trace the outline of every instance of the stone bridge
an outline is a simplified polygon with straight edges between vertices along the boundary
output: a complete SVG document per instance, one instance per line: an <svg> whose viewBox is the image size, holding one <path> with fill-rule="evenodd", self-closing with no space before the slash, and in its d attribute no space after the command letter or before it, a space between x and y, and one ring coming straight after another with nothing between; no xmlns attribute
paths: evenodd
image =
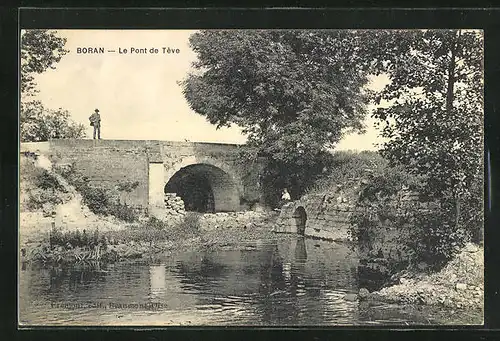
<svg viewBox="0 0 500 341"><path fill-rule="evenodd" d="M54 164L63 165L72 164L75 170L88 178L90 183L114 192L122 202L139 209L148 209L153 215L161 215L165 208L165 199L173 198L175 202L184 204L187 211L210 212L227 212L248 210L263 203L259 179L261 163L257 161L244 162L238 157L240 145L191 142L178 142L150 140L96 140L70 139L35 143L21 143L21 152L27 151L46 155Z"/></svg>

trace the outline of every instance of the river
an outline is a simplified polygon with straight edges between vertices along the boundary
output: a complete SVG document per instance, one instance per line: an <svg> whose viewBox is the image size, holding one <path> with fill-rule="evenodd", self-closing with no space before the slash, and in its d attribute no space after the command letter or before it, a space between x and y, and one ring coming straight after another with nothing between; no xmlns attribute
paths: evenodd
<svg viewBox="0 0 500 341"><path fill-rule="evenodd" d="M132 325L247 326L382 325L420 325L453 323L450 313L419 307L410 307L379 303L353 302L344 300L345 294L358 292L358 258L347 245L298 237L272 240L258 240L251 245L245 244L238 248L203 252L182 252L166 257L160 262L121 262L98 267L45 267L38 265L22 265L19 281L19 293L20 323L25 326L40 325Z"/></svg>

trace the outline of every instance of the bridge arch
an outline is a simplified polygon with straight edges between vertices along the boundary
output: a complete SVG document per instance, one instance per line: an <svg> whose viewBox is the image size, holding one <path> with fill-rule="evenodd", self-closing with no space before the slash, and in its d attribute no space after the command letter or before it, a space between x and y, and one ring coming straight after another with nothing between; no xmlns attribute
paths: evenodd
<svg viewBox="0 0 500 341"><path fill-rule="evenodd" d="M189 157L174 165L167 170L164 191L166 193L175 193L183 199L186 211L209 212L221 212L238 211L240 207L241 182L231 168L214 160L207 158L202 159L193 157Z"/></svg>
<svg viewBox="0 0 500 341"><path fill-rule="evenodd" d="M307 220L307 215L306 211L303 206L298 206L295 210L293 214L293 217L296 230L296 233L303 236L305 233L306 224Z"/></svg>

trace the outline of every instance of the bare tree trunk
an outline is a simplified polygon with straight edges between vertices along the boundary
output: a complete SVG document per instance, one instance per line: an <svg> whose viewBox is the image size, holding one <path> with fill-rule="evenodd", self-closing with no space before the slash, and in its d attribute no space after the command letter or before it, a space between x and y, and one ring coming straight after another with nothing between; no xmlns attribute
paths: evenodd
<svg viewBox="0 0 500 341"><path fill-rule="evenodd" d="M455 208L456 212L455 221L455 227L457 228L459 227L460 219L460 197L458 193L457 194L455 200Z"/></svg>
<svg viewBox="0 0 500 341"><path fill-rule="evenodd" d="M451 51L451 56L448 71L447 89L446 102L446 110L448 117L452 117L453 106L454 96L455 74L455 70L457 54L459 46L459 42L461 35L461 30L459 30L458 35L455 40L452 46ZM454 190L455 194L455 228L458 228L460 221L460 197L459 190L460 184L459 182Z"/></svg>
<svg viewBox="0 0 500 341"><path fill-rule="evenodd" d="M455 41L451 49L451 57L448 70L447 90L446 103L446 110L449 115L453 109L454 94L455 76L456 57L458 50L458 46L461 33L460 29L458 32L458 36Z"/></svg>

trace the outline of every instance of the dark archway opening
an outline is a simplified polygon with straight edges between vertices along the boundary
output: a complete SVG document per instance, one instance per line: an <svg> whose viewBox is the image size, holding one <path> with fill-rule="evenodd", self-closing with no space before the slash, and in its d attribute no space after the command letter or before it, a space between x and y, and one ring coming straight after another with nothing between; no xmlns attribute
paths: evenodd
<svg viewBox="0 0 500 341"><path fill-rule="evenodd" d="M184 207L186 211L193 211L203 213L211 213L225 211L234 211L238 210L239 196L235 185L229 175L220 169L214 166L206 164L196 164L182 168L172 176L165 187L165 193L176 193L184 202Z"/></svg>
<svg viewBox="0 0 500 341"><path fill-rule="evenodd" d="M305 209L301 206L299 206L294 212L293 217L295 221L296 230L298 234L303 236L305 233L305 228L307 219L307 215Z"/></svg>
<svg viewBox="0 0 500 341"><path fill-rule="evenodd" d="M186 211L205 212L215 212L213 192L211 185L209 181L204 174L192 174L188 173L186 174L181 174L167 183L165 188L165 192L170 193L175 193L183 199Z"/></svg>

